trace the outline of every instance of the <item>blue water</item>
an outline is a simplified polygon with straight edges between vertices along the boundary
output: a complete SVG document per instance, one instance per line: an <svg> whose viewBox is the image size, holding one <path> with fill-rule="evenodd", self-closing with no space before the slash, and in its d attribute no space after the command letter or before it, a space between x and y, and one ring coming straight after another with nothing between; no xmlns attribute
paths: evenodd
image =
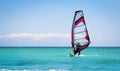
<svg viewBox="0 0 120 71"><path fill-rule="evenodd" d="M0 50L0 71L23 71L45 71L77 71L75 70L80 71L119 71L120 69L120 48L118 47L90 47L81 52L81 56L71 57L68 56L69 53L72 53L72 51L70 47L1 47Z"/></svg>

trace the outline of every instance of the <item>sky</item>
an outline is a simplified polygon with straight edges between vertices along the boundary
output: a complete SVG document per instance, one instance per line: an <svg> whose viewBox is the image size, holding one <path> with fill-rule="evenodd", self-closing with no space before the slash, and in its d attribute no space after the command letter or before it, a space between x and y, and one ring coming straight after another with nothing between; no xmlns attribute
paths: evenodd
<svg viewBox="0 0 120 71"><path fill-rule="evenodd" d="M91 42L90 46L120 46L120 31L119 33L120 27L120 0L74 0L0 0L0 46L71 46L71 30L73 18L75 11L79 10L83 10L85 19Z"/></svg>

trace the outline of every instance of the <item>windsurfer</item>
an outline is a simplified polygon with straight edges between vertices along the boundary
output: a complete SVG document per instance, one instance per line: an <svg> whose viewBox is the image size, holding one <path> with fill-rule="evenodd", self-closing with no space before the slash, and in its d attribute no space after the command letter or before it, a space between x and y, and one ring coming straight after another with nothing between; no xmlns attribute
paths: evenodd
<svg viewBox="0 0 120 71"><path fill-rule="evenodd" d="M83 49L87 48L90 43L90 40L88 44L87 42L87 44L82 46L80 43L78 43L76 44L76 48L74 48L74 56L75 54L76 56L77 52L79 57L80 53Z"/></svg>
<svg viewBox="0 0 120 71"><path fill-rule="evenodd" d="M78 52L78 56L79 56L81 51L78 49L82 46L80 45L82 44L78 43L76 44L76 48L74 48L74 54L75 56Z"/></svg>
<svg viewBox="0 0 120 71"><path fill-rule="evenodd" d="M71 32L71 38L72 46L73 54L70 54L70 56L75 56L76 54L80 55L81 51L85 49L89 46L90 42L90 41L87 29L84 17L83 12L81 9L80 11L76 11L74 16L73 21ZM77 34L79 37L76 37ZM81 36L83 37L85 38L81 38Z"/></svg>

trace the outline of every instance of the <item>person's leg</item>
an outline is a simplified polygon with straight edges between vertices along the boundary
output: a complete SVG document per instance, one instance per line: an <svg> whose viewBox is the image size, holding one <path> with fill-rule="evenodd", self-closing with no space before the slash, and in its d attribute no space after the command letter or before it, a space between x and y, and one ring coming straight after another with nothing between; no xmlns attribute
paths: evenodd
<svg viewBox="0 0 120 71"><path fill-rule="evenodd" d="M78 57L80 54L80 52L78 52Z"/></svg>
<svg viewBox="0 0 120 71"><path fill-rule="evenodd" d="M74 55L78 54L77 53L76 49L75 51L74 49Z"/></svg>

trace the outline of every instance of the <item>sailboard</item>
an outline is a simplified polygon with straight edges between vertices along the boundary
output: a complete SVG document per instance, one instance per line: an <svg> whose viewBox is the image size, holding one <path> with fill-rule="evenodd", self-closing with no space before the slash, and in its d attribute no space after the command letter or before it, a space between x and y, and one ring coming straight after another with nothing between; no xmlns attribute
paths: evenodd
<svg viewBox="0 0 120 71"><path fill-rule="evenodd" d="M72 28L71 33L71 41L73 53L76 48L80 51L81 51L89 46L90 42L90 40L87 28L84 17L83 12L82 10L78 10L80 11L75 11L74 17L73 20ZM78 42L80 45L80 47L77 47ZM72 54L70 54L70 56L75 56Z"/></svg>

